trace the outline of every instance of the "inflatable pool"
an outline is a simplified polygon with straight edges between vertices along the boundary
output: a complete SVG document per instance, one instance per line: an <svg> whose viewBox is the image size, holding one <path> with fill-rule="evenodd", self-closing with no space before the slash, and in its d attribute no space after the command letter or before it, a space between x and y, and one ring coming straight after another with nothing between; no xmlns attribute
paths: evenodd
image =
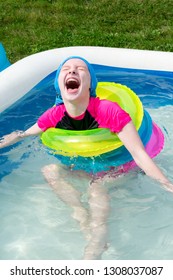
<svg viewBox="0 0 173 280"><path fill-rule="evenodd" d="M0 72L0 97L1 125L0 136L7 134L14 130L21 129L26 129L34 123L40 114L53 104L55 100L55 92L53 84L56 69L63 58L72 54L84 56L93 63L99 82L113 82L128 86L139 96L145 110L149 112L151 119L146 112L144 116L149 124L152 118L164 132L165 138L164 150L155 158L156 163L164 170L166 175L172 180L173 168L172 148L173 126L173 53L90 47L76 47L51 50L24 58L6 69ZM0 178L1 182L0 193L1 230L0 237L1 254L0 258L4 260L24 260L29 259L36 260L58 260L81 259L83 249L86 244L77 226L69 217L69 209L55 195L47 185L41 173L41 167L51 163L57 163L56 157L52 156L45 146L41 144L39 137L32 137L1 151L0 164ZM172 195L161 188L157 182L140 173L129 172L127 175L106 184L111 198L111 210L109 224L109 248L103 255L102 260L152 260L172 260L173 256L172 231ZM81 192L83 201L87 205L86 191L89 183L82 177L75 179L68 177ZM99 168L94 160L90 163L93 170ZM101 160L98 164L104 166ZM78 240L78 245L76 248L76 240Z"/></svg>

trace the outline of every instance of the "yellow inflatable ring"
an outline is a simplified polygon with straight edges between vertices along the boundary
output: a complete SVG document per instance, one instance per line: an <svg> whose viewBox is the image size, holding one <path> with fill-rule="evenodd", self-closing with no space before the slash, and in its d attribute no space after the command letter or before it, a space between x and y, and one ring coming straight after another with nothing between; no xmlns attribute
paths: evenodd
<svg viewBox="0 0 173 280"><path fill-rule="evenodd" d="M79 131L67 130L55 128L49 128L42 134L41 139L43 144L54 150L56 154L72 157L73 156L77 156L88 157L97 156L111 151L117 149L123 145L116 134L111 133L109 129L100 128L89 130ZM136 94L129 88L123 85L110 82L99 82L97 88L96 92L97 96L101 99L106 99L118 103L122 109L129 113L132 119L137 130L140 128L143 118L144 113L142 104L140 100Z"/></svg>

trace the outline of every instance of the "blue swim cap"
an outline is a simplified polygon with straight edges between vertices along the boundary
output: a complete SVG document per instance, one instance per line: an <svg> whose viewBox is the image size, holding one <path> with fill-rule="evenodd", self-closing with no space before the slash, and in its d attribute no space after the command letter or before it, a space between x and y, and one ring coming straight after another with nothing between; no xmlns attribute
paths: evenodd
<svg viewBox="0 0 173 280"><path fill-rule="evenodd" d="M90 92L90 96L92 97L96 97L96 93L97 81L98 83L95 72L93 68L89 62L83 58L79 56L70 56L61 63L58 68L56 74L54 82L54 86L57 93L56 100L55 99L55 104L58 105L63 104L63 100L62 99L60 90L58 82L58 78L62 67L65 63L67 61L71 59L79 59L83 61L87 66L91 77Z"/></svg>

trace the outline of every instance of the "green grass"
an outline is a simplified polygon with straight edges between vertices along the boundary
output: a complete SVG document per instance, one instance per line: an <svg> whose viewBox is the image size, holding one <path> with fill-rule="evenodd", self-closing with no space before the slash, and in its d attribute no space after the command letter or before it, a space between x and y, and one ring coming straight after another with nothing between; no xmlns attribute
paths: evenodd
<svg viewBox="0 0 173 280"><path fill-rule="evenodd" d="M31 54L50 49L69 46L101 46L140 49L168 51L173 51L173 17L172 0L77 0L17 0L6 0L0 2L0 40L3 44L6 50L8 58L12 63Z"/></svg>

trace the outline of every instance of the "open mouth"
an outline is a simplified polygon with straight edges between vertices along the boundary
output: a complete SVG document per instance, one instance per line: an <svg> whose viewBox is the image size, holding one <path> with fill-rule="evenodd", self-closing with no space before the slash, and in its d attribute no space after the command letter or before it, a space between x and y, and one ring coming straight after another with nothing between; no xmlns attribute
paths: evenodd
<svg viewBox="0 0 173 280"><path fill-rule="evenodd" d="M70 78L66 81L66 85L65 83L67 90L72 89L70 90L78 89L80 85L79 81L76 79Z"/></svg>

